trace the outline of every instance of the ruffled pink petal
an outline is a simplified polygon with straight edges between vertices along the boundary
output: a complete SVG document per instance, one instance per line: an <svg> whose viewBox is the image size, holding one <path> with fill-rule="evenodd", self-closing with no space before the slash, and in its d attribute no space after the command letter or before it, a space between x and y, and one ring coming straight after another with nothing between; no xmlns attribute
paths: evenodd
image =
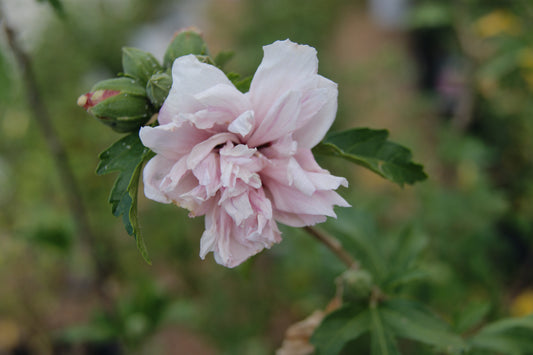
<svg viewBox="0 0 533 355"><path fill-rule="evenodd" d="M304 102L302 109L306 116L305 124L294 133L294 138L298 143L300 148L312 148L322 140L331 126L336 116L337 108L337 99L338 93L337 84L317 74L317 82L319 90L314 91L313 97Z"/></svg>
<svg viewBox="0 0 533 355"><path fill-rule="evenodd" d="M324 222L328 219L326 216L318 215L314 215L291 213L278 210L275 210L274 214L274 218L279 222L289 226L296 227L300 227L309 226Z"/></svg>
<svg viewBox="0 0 533 355"><path fill-rule="evenodd" d="M298 127L301 103L302 93L297 91L288 91L277 100L259 123L258 126L247 140L247 144L250 146L256 147L266 143L271 142L280 138L295 130Z"/></svg>
<svg viewBox="0 0 533 355"><path fill-rule="evenodd" d="M155 155L145 166L143 172L144 193L146 197L161 203L168 203L172 202L162 191L160 187L163 180L168 174L172 168L174 161L168 159L161 155Z"/></svg>
<svg viewBox="0 0 533 355"><path fill-rule="evenodd" d="M198 164L218 145L226 143L227 141L238 140L233 133L220 133L215 135L196 145L190 152L187 163L190 170L192 169Z"/></svg>
<svg viewBox="0 0 533 355"><path fill-rule="evenodd" d="M231 216L221 207L213 207L206 215L206 229L202 236L200 250L200 256L203 260L208 252L213 252L215 261L220 264L231 268L240 264L251 256L255 255L266 247L270 247L275 242L280 241L279 232L273 220L268 220L268 223L258 223L261 213L257 216L253 215L243 222L241 226L236 225ZM257 241L249 237L258 235L257 231L259 227L265 238Z"/></svg>
<svg viewBox="0 0 533 355"><path fill-rule="evenodd" d="M207 109L211 112L220 112L221 114L225 114L228 119L225 123L227 125L237 117L244 112L250 110L251 106L248 97L235 88L233 85L219 84L194 95L194 98Z"/></svg>
<svg viewBox="0 0 533 355"><path fill-rule="evenodd" d="M299 45L288 40L283 41L277 41L272 44L263 47L264 53L264 57L253 78L250 88L250 99L256 115L256 120L262 120L271 108L278 100L281 96L285 95L288 91L297 89L309 81L318 72L318 61L315 48L304 45Z"/></svg>
<svg viewBox="0 0 533 355"><path fill-rule="evenodd" d="M173 63L172 72L173 83L168 97L160 111L158 119L160 124L166 124L180 119L180 114L195 112L202 109L202 104L193 96L220 84L228 86L234 86L231 82L221 70L214 66L205 63L201 63L194 55L188 55L177 58Z"/></svg>
<svg viewBox="0 0 533 355"><path fill-rule="evenodd" d="M281 184L269 178L263 179L264 186L266 186L271 195L274 209L275 210L297 214L314 215L323 215L333 217L337 217L332 207L336 205L349 208L349 204L339 195L333 191L317 191L310 196L303 193L293 187Z"/></svg>
<svg viewBox="0 0 533 355"><path fill-rule="evenodd" d="M139 136L144 146L148 147L156 153L164 156L169 159L178 159L185 154L189 153L192 147L209 138L209 133L198 129L187 122L179 124L173 122L168 124L155 127L145 126L140 129Z"/></svg>

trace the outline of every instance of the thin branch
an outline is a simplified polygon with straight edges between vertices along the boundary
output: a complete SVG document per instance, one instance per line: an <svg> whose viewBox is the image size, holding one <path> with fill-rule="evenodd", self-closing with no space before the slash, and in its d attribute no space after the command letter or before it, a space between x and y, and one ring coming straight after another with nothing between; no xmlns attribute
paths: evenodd
<svg viewBox="0 0 533 355"><path fill-rule="evenodd" d="M332 251L348 268L353 269L358 269L359 265L358 261L353 258L347 251L343 249L342 244L338 240L322 231L315 228L311 226L307 226L303 228L303 229Z"/></svg>
<svg viewBox="0 0 533 355"><path fill-rule="evenodd" d="M82 201L82 196L74 175L69 165L66 151L55 130L50 116L41 96L29 56L20 46L17 40L15 30L8 24L2 8L0 6L0 23L7 39L8 44L21 71L23 84L26 91L29 108L35 121L43 136L50 152L53 157L72 215L76 225L78 234L91 254L96 270L96 284L98 291L104 302L108 301L104 291L104 282L108 275L109 268L97 252L94 235L91 230L87 213Z"/></svg>

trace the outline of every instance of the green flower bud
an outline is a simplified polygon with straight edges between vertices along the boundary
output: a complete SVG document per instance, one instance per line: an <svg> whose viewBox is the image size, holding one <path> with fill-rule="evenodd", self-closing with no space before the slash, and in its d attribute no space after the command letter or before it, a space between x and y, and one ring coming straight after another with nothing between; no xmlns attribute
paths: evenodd
<svg viewBox="0 0 533 355"><path fill-rule="evenodd" d="M78 105L84 108L102 122L118 132L124 133L136 130L148 121L154 112L154 110L147 97L145 89L136 81L130 78L116 78L99 82L93 87L89 93L83 95L78 98Z"/></svg>
<svg viewBox="0 0 533 355"><path fill-rule="evenodd" d="M365 270L357 269L359 270L347 270L341 275L344 287L344 298L351 300L363 299L369 297L370 294L374 285L372 275Z"/></svg>
<svg viewBox="0 0 533 355"><path fill-rule="evenodd" d="M175 59L182 56L190 54L200 55L204 56L209 54L205 43L200 33L194 29L190 28L177 33L168 47L164 56L164 66L168 68L171 67Z"/></svg>
<svg viewBox="0 0 533 355"><path fill-rule="evenodd" d="M122 47L122 62L124 73L137 79L142 83L146 83L153 74L162 70L161 66L155 57L151 54L135 48L129 47Z"/></svg>
<svg viewBox="0 0 533 355"><path fill-rule="evenodd" d="M150 100L155 108L159 109L167 97L169 93L172 83L172 78L169 74L165 73L158 73L151 76L151 77L148 81L146 88L147 95Z"/></svg>

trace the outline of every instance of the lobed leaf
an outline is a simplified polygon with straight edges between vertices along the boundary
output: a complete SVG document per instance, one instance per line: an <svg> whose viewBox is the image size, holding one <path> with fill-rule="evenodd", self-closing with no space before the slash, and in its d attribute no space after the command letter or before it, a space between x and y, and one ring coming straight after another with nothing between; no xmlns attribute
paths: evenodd
<svg viewBox="0 0 533 355"><path fill-rule="evenodd" d="M448 352L453 351L461 351L466 349L466 343L460 336L452 332L447 323L437 317L428 309L422 304L412 301L401 299L391 299L384 302L380 311L382 317L384 322L387 326L396 336L416 341L444 349Z"/></svg>
<svg viewBox="0 0 533 355"><path fill-rule="evenodd" d="M413 184L416 182L425 180L427 176L423 169L422 165L415 163L411 161L412 156L410 150L402 146L387 140L388 134L388 130L376 130L365 128L359 128L330 134L322 142L313 149L313 153L341 157L354 163L367 168L385 178L402 186L406 183Z"/></svg>
<svg viewBox="0 0 533 355"><path fill-rule="evenodd" d="M143 162L149 158L152 154L150 150L142 145L137 132L134 132L124 137L115 143L109 148L100 154L100 161L96 171L98 175L102 175L112 172L118 171L119 174L111 191L109 201L112 206L112 213L117 217L122 216L123 223L128 234L135 237L139 250L146 261L151 264L140 230L137 217L137 200L139 177Z"/></svg>
<svg viewBox="0 0 533 355"><path fill-rule="evenodd" d="M360 309L353 306L346 306L327 315L319 326L315 331L310 341L315 346L317 354L321 354L334 355L339 353L348 342L357 338L368 331L370 326L370 315L368 310L360 311Z"/></svg>
<svg viewBox="0 0 533 355"><path fill-rule="evenodd" d="M470 343L474 348L481 349L508 354L530 354L533 347L533 315L517 318L510 318L494 322L486 326L470 339Z"/></svg>
<svg viewBox="0 0 533 355"><path fill-rule="evenodd" d="M376 306L370 306L371 324L371 355L395 355L400 354L396 344L396 341L392 333L386 326L382 317L381 310Z"/></svg>

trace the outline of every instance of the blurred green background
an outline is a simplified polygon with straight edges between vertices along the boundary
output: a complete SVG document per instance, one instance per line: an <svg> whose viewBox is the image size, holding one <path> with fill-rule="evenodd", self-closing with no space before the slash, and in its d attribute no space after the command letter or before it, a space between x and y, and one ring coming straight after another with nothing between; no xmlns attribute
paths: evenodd
<svg viewBox="0 0 533 355"><path fill-rule="evenodd" d="M0 41L0 307L0 354L272 354L280 345L288 326L323 308L335 294L334 278L343 271L343 265L324 247L299 230L282 227L284 241L231 271L216 264L210 255L204 262L198 256L203 218L189 219L186 210L148 200L140 193L139 208L140 221L153 265L146 265L118 218L112 217L107 199L115 176L95 176L98 154L120 137L76 105L77 96L89 91L92 85L121 71L121 46L134 46L153 52L159 59L175 31L195 24L203 33L213 55L225 49L236 52L227 69L251 76L262 58L262 45L286 38L318 48L321 74L339 83L339 112L333 130L355 127L387 128L393 140L412 149L415 161L425 164L429 181L402 189L361 168L348 166L340 161L323 159L319 163L334 174L347 177L351 186L339 192L354 206L339 216L359 222L361 232L375 237L375 244L390 248L405 227L416 231L425 247L419 262L428 277L404 292L426 303L451 322L467 307L489 307L488 318L533 313L533 32L533 5L528 1L422 1L276 0L204 0L200 1L140 0L64 0L62 17L48 3L29 0L4 0L2 4L7 19L19 34L19 41L31 56L41 94L69 156L68 161L80 185L94 237L94 254L79 238L55 164L29 108L18 68L3 36ZM105 279L95 278L95 257L105 268Z"/></svg>

